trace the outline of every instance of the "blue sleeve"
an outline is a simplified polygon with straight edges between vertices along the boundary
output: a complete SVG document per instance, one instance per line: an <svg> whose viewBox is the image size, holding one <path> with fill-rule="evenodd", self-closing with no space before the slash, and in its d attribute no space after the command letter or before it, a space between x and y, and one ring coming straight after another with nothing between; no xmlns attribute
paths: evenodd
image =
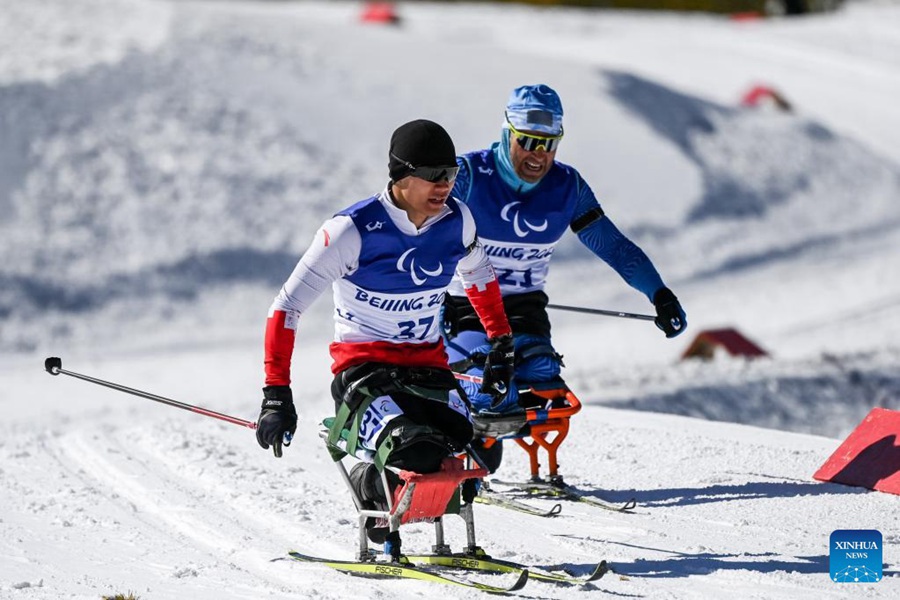
<svg viewBox="0 0 900 600"><path fill-rule="evenodd" d="M604 215L580 230L577 234L581 242L611 267L632 287L641 292L652 302L655 294L664 284L658 272L646 254L635 244L619 231L609 217ZM574 214L576 218L600 206L589 186L581 179L578 200Z"/></svg>
<svg viewBox="0 0 900 600"><path fill-rule="evenodd" d="M471 167L467 158L463 156L457 156L457 163L460 168L453 188L450 195L467 204L471 183Z"/></svg>

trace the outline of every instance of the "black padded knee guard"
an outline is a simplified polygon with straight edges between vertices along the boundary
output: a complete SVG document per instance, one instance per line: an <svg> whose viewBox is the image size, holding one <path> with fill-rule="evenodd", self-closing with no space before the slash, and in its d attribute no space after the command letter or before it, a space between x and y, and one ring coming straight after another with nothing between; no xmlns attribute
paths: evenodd
<svg viewBox="0 0 900 600"><path fill-rule="evenodd" d="M445 435L431 426L418 424L403 416L399 416L394 419L386 426L379 439L378 444L384 439L390 436L393 442L393 447L387 458L386 464L397 468L420 473L429 473L439 471L442 460L452 453L449 441Z"/></svg>

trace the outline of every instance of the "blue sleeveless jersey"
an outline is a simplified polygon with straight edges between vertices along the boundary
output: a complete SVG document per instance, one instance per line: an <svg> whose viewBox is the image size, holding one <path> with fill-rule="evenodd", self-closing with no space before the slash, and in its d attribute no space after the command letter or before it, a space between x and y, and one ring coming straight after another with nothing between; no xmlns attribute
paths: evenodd
<svg viewBox="0 0 900 600"><path fill-rule="evenodd" d="M495 269L503 296L543 289L554 249L573 219L582 182L580 175L571 167L555 161L548 173L533 190L525 194L516 194L506 185L498 172L491 148L467 154L462 157L469 165L468 197L463 198L474 217L479 237ZM453 294L461 293L454 288Z"/></svg>
<svg viewBox="0 0 900 600"><path fill-rule="evenodd" d="M435 222L423 233L413 236L402 233L393 222L376 195L337 213L350 217L361 236L361 244L358 267L355 272L336 281L334 286L336 341L351 342L385 341L435 343L440 338L438 317L444 294L455 272L457 264L467 251L463 243L463 216L454 198L448 198L447 205L452 212Z"/></svg>

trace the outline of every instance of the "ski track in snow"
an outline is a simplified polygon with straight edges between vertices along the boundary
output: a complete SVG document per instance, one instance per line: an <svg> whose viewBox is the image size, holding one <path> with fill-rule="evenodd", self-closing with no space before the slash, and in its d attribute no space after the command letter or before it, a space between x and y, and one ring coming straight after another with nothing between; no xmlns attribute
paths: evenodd
<svg viewBox="0 0 900 600"><path fill-rule="evenodd" d="M233 444L207 422L155 419L145 426L14 435L1 446L4 468L4 505L48 523L16 553L36 584L39 573L43 586L30 588L37 598L51 598L71 588L69 567L57 569L46 553L74 555L86 573L77 587L87 598L91 589L146 589L149 596L212 593L226 584L230 598L254 598L266 593L288 598L341 598L350 582L364 586L376 597L412 598L435 593L431 584L412 582L362 582L327 569L272 560L288 549L337 558L352 558L356 543L356 525L347 493L318 440L298 438L280 462L259 455L247 444ZM636 496L640 504L633 514L621 514L565 501L562 515L554 518L529 517L494 507L476 505L478 540L495 557L583 574L600 559L608 559L617 572L580 589L530 582L524 597L563 598L599 590L616 595L673 598L704 598L733 585L764 598L844 598L827 578L827 538L835 522L852 521L856 527L879 527L889 537L899 524L892 496L810 481L809 474L836 444L830 439L595 407L579 416L561 453L562 471L572 484L613 502ZM432 527L421 524L404 528L405 548L427 551L433 541ZM526 474L526 454L510 445L501 475L510 479ZM465 538L461 519L447 517L447 541L460 550ZM876 592L900 589L890 577L897 562L886 552L886 578ZM441 589L446 597L463 598L472 592ZM599 460L566 468L592 452ZM10 555L13 549L6 542L0 545L0 553ZM501 578L479 575L472 578L496 583ZM31 468L34 475L25 479L17 471ZM531 499L547 509L555 501Z"/></svg>

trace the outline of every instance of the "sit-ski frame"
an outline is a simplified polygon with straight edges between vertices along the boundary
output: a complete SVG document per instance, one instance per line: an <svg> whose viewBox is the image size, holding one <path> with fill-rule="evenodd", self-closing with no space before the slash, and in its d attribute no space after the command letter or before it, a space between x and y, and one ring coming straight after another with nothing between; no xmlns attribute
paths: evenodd
<svg viewBox="0 0 900 600"><path fill-rule="evenodd" d="M363 502L354 488L342 459L335 461L341 475L350 492L359 517L359 550L358 559L362 561L374 560L375 556L369 550L365 523L369 516L386 522L389 530L384 547L384 553L390 556L392 561L399 561L402 556L399 528L401 524L425 521L433 521L435 528L435 544L431 550L436 554L450 554L450 547L445 543L442 518L450 501L463 481L470 479L481 479L489 473L484 467L464 468L462 459L448 456L442 464L442 470L435 473L421 474L385 466L380 475L385 490L390 490L386 470L390 469L399 476L404 484L393 493L387 493L388 510L363 509ZM471 503L460 503L459 514L466 523L467 543L467 552L475 553L480 550L476 543L473 511ZM469 458L475 454L468 449Z"/></svg>
<svg viewBox="0 0 900 600"><path fill-rule="evenodd" d="M540 470L539 450L544 449L548 454L549 479L551 483L562 484L562 477L559 473L558 449L568 435L570 418L581 410L581 403L572 391L562 381L552 381L547 383L526 385L519 389L519 394L529 394L544 401L544 407L526 408L524 416L520 414L509 417L498 417L495 421L506 422L507 432L502 424L495 435L487 434L484 447L489 448L499 439L512 439L528 453L532 481L541 481ZM455 373L458 379L478 383L482 383L482 378L477 376ZM487 418L484 421L490 424L493 419Z"/></svg>
<svg viewBox="0 0 900 600"><path fill-rule="evenodd" d="M558 472L558 449L569 433L570 417L581 410L581 403L571 390L566 387L544 390L540 390L533 387L527 390L534 395L552 402L560 397L566 401L566 406L546 409L526 409L526 419L528 426L528 432L525 436L515 437L515 442L528 453L532 480L540 479L539 472L540 466L537 451L541 448L547 451L548 458L549 478L551 482L562 480ZM531 438L532 442L527 441L527 437ZM556 435L551 438L547 437L552 434Z"/></svg>

